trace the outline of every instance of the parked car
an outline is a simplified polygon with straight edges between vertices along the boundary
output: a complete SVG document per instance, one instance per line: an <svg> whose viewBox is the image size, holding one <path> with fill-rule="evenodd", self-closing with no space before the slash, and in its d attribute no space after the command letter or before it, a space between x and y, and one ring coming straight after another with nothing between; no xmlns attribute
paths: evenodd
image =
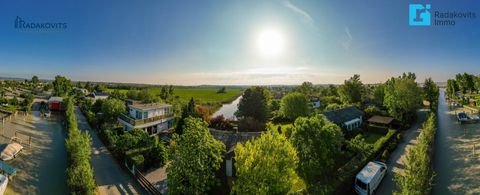
<svg viewBox="0 0 480 195"><path fill-rule="evenodd" d="M354 188L357 194L364 195L370 195L374 194L379 185L384 177L387 171L387 167L385 163L377 161L370 161L356 176L355 181Z"/></svg>

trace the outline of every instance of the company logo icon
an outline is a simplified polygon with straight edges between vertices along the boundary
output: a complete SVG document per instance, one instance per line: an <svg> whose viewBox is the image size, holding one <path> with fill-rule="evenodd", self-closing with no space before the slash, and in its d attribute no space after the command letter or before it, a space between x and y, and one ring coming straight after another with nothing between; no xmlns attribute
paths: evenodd
<svg viewBox="0 0 480 195"><path fill-rule="evenodd" d="M431 5L429 4L421 5L423 4L410 4L409 7L409 25L412 26L430 26L431 24L431 15L430 11Z"/></svg>

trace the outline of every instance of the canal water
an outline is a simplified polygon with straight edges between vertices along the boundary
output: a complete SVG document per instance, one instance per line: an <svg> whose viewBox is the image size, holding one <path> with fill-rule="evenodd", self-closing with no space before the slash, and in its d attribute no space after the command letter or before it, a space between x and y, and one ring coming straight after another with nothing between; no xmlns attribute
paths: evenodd
<svg viewBox="0 0 480 195"><path fill-rule="evenodd" d="M240 101L242 96L237 97L235 100L228 104L223 104L221 108L212 115L212 117L216 117L217 116L222 115L227 119L236 119L235 115L234 115L235 113L238 109L238 105Z"/></svg>
<svg viewBox="0 0 480 195"><path fill-rule="evenodd" d="M5 162L17 168L17 174L9 182L5 194L68 194L66 180L67 156L64 142L66 134L60 123L62 116L53 114L49 119L41 117L38 111L33 111L32 115L26 116L18 115L5 122L4 126L0 124L0 144L5 144L10 143L11 137L15 136L21 139L24 148L15 159ZM29 137L31 137L31 141L29 146Z"/></svg>
<svg viewBox="0 0 480 195"><path fill-rule="evenodd" d="M434 186L432 190L432 194L480 194L480 124L460 124L456 119L455 115L456 109L448 107L445 97L445 90L441 89L438 111L438 123L439 127L437 131L434 154L434 166L436 174ZM476 150L475 155L473 149L476 144Z"/></svg>

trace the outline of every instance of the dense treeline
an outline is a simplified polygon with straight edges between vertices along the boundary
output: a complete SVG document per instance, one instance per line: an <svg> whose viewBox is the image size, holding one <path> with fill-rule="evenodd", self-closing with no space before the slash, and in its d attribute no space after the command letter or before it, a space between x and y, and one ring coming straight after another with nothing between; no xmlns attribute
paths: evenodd
<svg viewBox="0 0 480 195"><path fill-rule="evenodd" d="M433 184L434 171L431 165L431 151L433 146L435 134L437 129L436 122L436 116L432 111L429 115L427 121L423 125L423 129L418 138L417 139L418 143L409 150L406 159L404 173L396 175L395 179L399 187L399 191L395 192L395 194L429 194Z"/></svg>
<svg viewBox="0 0 480 195"><path fill-rule="evenodd" d="M447 82L447 94L450 98L455 97L457 92L459 92L463 94L476 92L480 91L480 76L471 75L471 74L464 73L462 74L457 74L455 78L456 79L449 79Z"/></svg>
<svg viewBox="0 0 480 195"><path fill-rule="evenodd" d="M69 97L66 102L66 119L68 127L68 136L66 140L66 145L68 156L67 183L72 194L96 194L96 186L92 167L90 163L91 147L91 138L87 131L83 133L78 129L78 125L75 113L74 114L73 99Z"/></svg>

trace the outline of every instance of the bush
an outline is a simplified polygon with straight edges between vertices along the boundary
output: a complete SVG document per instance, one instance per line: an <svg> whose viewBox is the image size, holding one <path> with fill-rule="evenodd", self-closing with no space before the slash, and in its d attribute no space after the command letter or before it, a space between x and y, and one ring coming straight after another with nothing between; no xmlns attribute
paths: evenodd
<svg viewBox="0 0 480 195"><path fill-rule="evenodd" d="M145 159L143 155L141 154L137 154L137 155L130 157L129 158L129 159L135 166L138 170L144 170L145 168Z"/></svg>
<svg viewBox="0 0 480 195"><path fill-rule="evenodd" d="M88 132L83 133L78 129L78 125L76 117L73 106L73 98L68 98L66 102L66 118L68 129L68 136L65 143L67 149L68 157L67 178L67 183L69 187L71 194L96 194L96 186L94 178L93 170L90 163L91 145L91 138Z"/></svg>

